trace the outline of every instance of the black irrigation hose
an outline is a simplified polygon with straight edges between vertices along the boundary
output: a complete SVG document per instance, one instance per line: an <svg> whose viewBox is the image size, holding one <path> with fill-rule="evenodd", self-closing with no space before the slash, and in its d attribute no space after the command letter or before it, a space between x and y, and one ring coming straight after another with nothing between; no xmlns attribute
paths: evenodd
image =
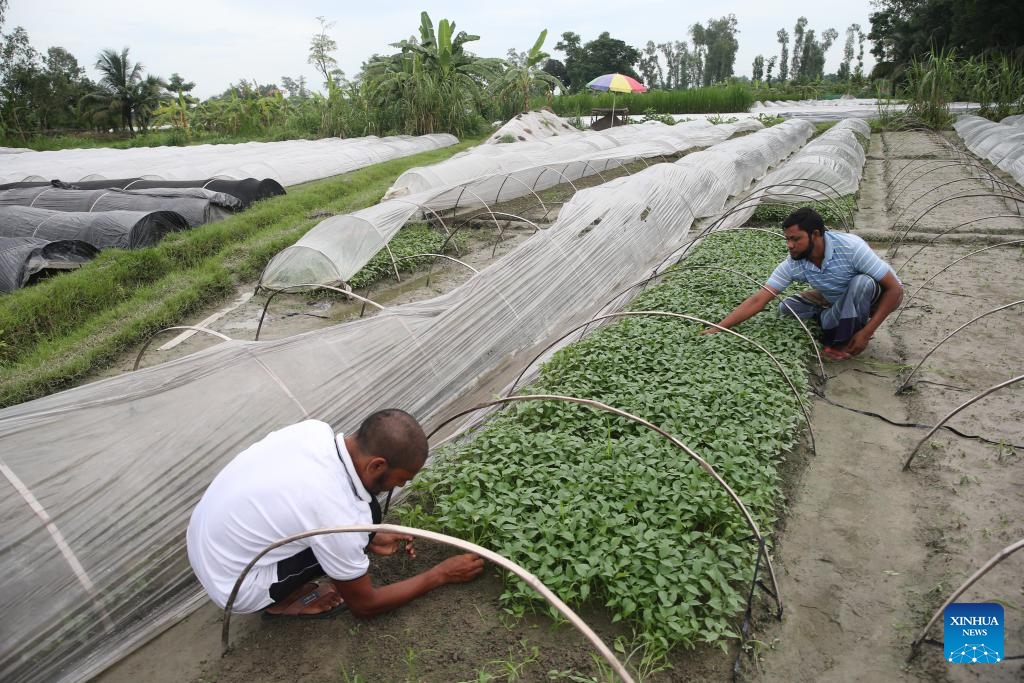
<svg viewBox="0 0 1024 683"><path fill-rule="evenodd" d="M895 421L881 414L843 405L833 401L817 391L811 390L818 398L835 407L867 416L880 419L887 423L898 427L931 429L934 425L926 424ZM1024 444L1010 444L1003 441L993 441L982 436L969 434L947 425L940 427L962 438L974 440L993 445L1000 445L1009 446L1018 450L1024 450Z"/></svg>

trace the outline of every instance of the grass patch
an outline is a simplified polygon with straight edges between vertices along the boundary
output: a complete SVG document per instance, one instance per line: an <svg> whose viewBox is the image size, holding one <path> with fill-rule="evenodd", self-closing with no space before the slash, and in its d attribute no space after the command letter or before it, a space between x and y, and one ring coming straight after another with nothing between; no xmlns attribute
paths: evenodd
<svg viewBox="0 0 1024 683"><path fill-rule="evenodd" d="M103 366L119 354L160 329L180 322L182 318L227 297L239 283L255 278L276 252L291 244L322 219L310 217L311 212L347 213L375 204L398 175L410 167L437 162L480 142L475 138L450 147L379 164L350 173L290 188L287 195L255 203L250 209L225 220L171 235L155 247L133 251L110 250L80 269L0 297L0 406L12 405L61 389Z"/></svg>
<svg viewBox="0 0 1024 683"><path fill-rule="evenodd" d="M695 88L680 90L655 90L638 94L615 94L614 99L612 93L582 93L557 97L553 99L550 106L559 116L589 116L592 108L611 108L613 104L617 108L628 108L631 113L645 113L650 110L652 114L682 114L744 112L752 107L755 100L750 90L741 85ZM548 104L545 98L534 98L531 102L531 107L536 110Z"/></svg>

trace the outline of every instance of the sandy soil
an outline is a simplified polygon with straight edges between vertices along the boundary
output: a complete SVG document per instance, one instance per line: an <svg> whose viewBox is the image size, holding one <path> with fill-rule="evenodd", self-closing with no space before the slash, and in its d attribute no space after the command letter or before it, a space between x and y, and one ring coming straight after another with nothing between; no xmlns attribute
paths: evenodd
<svg viewBox="0 0 1024 683"><path fill-rule="evenodd" d="M992 395L950 421L961 432L983 435L993 444L941 432L922 447L910 473L900 467L927 429L916 425L933 425L961 402L1021 372L1017 335L1021 330L1021 307L993 314L946 342L915 375L911 392L895 393L909 371L940 339L976 314L1024 297L1021 249L1000 248L978 255L942 273L922 291L897 323L891 317L860 359L826 366L832 375L812 413L818 455L792 454L787 518L777 531L775 557L786 612L779 623L762 606L740 679L764 681L1022 680L1021 660L986 666L946 665L939 647L928 645L909 663L910 643L944 599L990 556L1024 535L1024 475L1021 452L1004 444L1024 444L1024 382ZM220 659L220 612L209 604L100 677L105 681L327 681L604 680L589 647L575 631L540 614L514 621L498 607L501 580L491 571L470 585L444 588L391 615L361 623L345 613L329 621L269 623L251 615L232 619L233 652ZM891 236L931 202L983 184L950 165L915 181L916 172L897 176L906 164L944 158L945 148L919 133L874 136L856 217L858 230L877 240ZM1000 219L957 232L918 253L900 273L909 293L953 260L994 241L1024 238L1024 220ZM1007 608L1006 647L1010 655L1024 654L1024 553L1017 553L971 589L962 601L1001 601ZM265 333L269 339L329 324L353 313L351 305L296 300L274 305ZM676 654L671 671L646 672L649 681L725 681L731 679L733 651L703 650ZM1003 202L974 198L942 205L919 221L918 240L978 216L1009 213ZM420 560L387 559L373 564L377 581L390 581L417 571L447 553L438 547L420 543ZM261 303L254 300L212 326L234 337L247 338ZM596 610L583 615L608 643L629 636ZM396 303L422 293L389 286L378 297ZM891 259L899 267L918 247L909 243ZM444 288L466 276L446 267ZM485 263L491 248L477 244L472 257ZM941 642L941 624L929 636Z"/></svg>
<svg viewBox="0 0 1024 683"><path fill-rule="evenodd" d="M919 656L908 663L911 644L932 614L966 578L998 551L1024 535L1024 477L1020 450L939 433L921 448L911 472L901 472L901 465L928 430L894 425L856 410L880 414L892 422L933 425L958 405L994 385L1021 373L1018 336L1022 329L1021 307L988 316L941 346L915 375L911 393L895 394L911 367L946 335L979 313L1024 297L1020 248L989 250L938 275L913 301L897 323L892 316L860 359L832 368L836 373L813 413L819 449L793 493L791 512L779 544L782 590L789 600L785 619L760 638L766 643L749 676L766 681L1022 680L1024 669L1020 660L994 665L946 665L940 647L924 645ZM876 135L862 186L856 225L875 228L911 222L932 202L983 186L958 167L945 166L909 187L897 175L909 160L948 156L941 147L918 134L887 135L889 155ZM1024 444L1024 386L1016 385L994 394L949 422L961 431L1012 444ZM1006 648L1009 655L1024 654L1024 619L1020 610L1024 593L1024 557L1018 552L977 584L960 601L1000 601L1007 606ZM959 230L960 239L939 240L902 265L918 246L907 244L892 259L910 294L949 263L991 242L988 235ZM942 204L917 223L925 237L980 216L1010 213L1000 200L971 198ZM1024 220L998 219L999 241L1024 238ZM941 643L942 622L928 634ZM886 185L895 179L893 197L886 197Z"/></svg>

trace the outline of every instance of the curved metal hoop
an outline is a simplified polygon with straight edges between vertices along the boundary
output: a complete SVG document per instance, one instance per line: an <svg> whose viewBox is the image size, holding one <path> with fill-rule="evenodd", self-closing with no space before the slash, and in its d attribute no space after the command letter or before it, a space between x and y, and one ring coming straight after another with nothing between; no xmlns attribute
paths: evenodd
<svg viewBox="0 0 1024 683"><path fill-rule="evenodd" d="M196 326L172 326L160 330L154 333L149 337L140 350L137 356L132 370L133 372L138 370L144 353L155 339L159 335L169 331L183 330L188 330L200 332L214 336L225 341L232 341L232 338L219 332L204 327Z"/></svg>
<svg viewBox="0 0 1024 683"><path fill-rule="evenodd" d="M940 164L942 167L951 166L961 167L962 162L956 159L946 158L933 158L923 159L923 155L910 160L899 171L894 174L891 180L886 183L886 192L887 196L891 197L893 192L904 177L902 176L912 170L919 170L931 164ZM914 167L914 163L918 161L923 161L919 166ZM889 208L892 208L890 203Z"/></svg>
<svg viewBox="0 0 1024 683"><path fill-rule="evenodd" d="M427 273L427 279L426 283L429 285L433 267L438 258L449 260L459 264L467 268L475 274L479 273L479 270L459 259L448 255L436 253L421 253L401 257L395 260L396 264L402 261L425 257L433 257Z"/></svg>
<svg viewBox="0 0 1024 683"><path fill-rule="evenodd" d="M681 265L677 270L721 270L741 277L753 283L760 289L768 292L784 306L792 315L807 335L819 366L820 375L823 382L827 382L828 378L817 343L813 335L802 319L798 317L782 295L771 291L768 287L755 278L740 271L719 266Z"/></svg>
<svg viewBox="0 0 1024 683"><path fill-rule="evenodd" d="M481 216L485 213L491 218L497 229L497 233L495 243L492 248L492 259L500 241L504 229L499 226L497 222L497 217L502 216L509 219L514 219L527 223L535 228L535 233L543 229L540 225L520 215L504 212L497 212L488 208L485 212L477 213L467 217L463 220L451 231L442 244L439 251L443 252L447 250L448 245L460 231L469 226L469 221Z"/></svg>
<svg viewBox="0 0 1024 683"><path fill-rule="evenodd" d="M818 179L800 177L783 181L759 188L756 188L752 191L767 190L777 187L802 187L796 182L805 183L814 183L822 185L832 192L833 196L829 196L823 191L817 191L825 198L810 201L826 202L832 204L842 218L845 232L849 232L854 220L854 213L852 205L846 210L839 204L839 200L848 195L843 195L831 184ZM781 193L781 196L805 196L798 193ZM812 188L805 188L814 191Z"/></svg>
<svg viewBox="0 0 1024 683"><path fill-rule="evenodd" d="M912 300L931 282L937 277L944 272L955 265L974 255L994 248L1016 244L1024 243L1024 239L1021 239L990 245L981 249L971 252L951 262L930 277L915 290L901 307L893 323L898 322L902 314L907 308Z"/></svg>
<svg viewBox="0 0 1024 683"><path fill-rule="evenodd" d="M930 188L924 193L910 202L902 209L900 214L893 220L893 226L898 225L900 221L903 217L917 202L926 197L931 193L948 186L963 182L976 181L979 179L972 177L961 178L945 182ZM993 184L998 184L1011 191L1016 192L1015 188L1001 181L994 181ZM1024 203L1024 194L1019 197L1007 197L1014 199L1019 203ZM992 192L996 192L995 187Z"/></svg>
<svg viewBox="0 0 1024 683"><path fill-rule="evenodd" d="M496 204L500 203L500 194L506 182L510 180L517 182L525 188L529 193L533 194L534 198L538 201L541 207L545 212L546 217L548 210L543 200L536 191L521 179L515 176L515 172L509 172L504 178L496 194L495 201Z"/></svg>
<svg viewBox="0 0 1024 683"><path fill-rule="evenodd" d="M254 341L258 341L263 324L265 316L274 297L282 293L297 293L289 291L290 290L301 288L326 289L339 293L375 307L382 311L388 310L387 308L367 298L355 294L351 291L334 286L321 284L310 283L293 285L279 289L273 289L263 288L270 292L261 314L255 336Z"/></svg>
<svg viewBox="0 0 1024 683"><path fill-rule="evenodd" d="M809 415L804 401L795 385L782 365L773 354L762 345L746 336L731 329L722 327L716 323L689 315L663 311L626 311L596 316L587 322L577 326L562 335L547 346L530 361L523 369L506 394L506 398L510 397L525 373L541 357L562 340L577 331L597 321L615 318L648 316L680 319L699 323L733 335L752 345L765 354L773 361L792 391L804 415L810 437L812 452L816 453L815 441Z"/></svg>
<svg viewBox="0 0 1024 683"><path fill-rule="evenodd" d="M677 263L685 258L689 249L708 237L717 234L734 231L752 231L770 234L780 239L785 240L785 236L779 231L765 228L749 227L742 226L731 228L724 228L712 231L707 228L703 230L693 239L682 248L670 254L655 267L654 272L656 273L662 269L670 260L675 259Z"/></svg>
<svg viewBox="0 0 1024 683"><path fill-rule="evenodd" d="M506 403L536 401L559 401L586 406L631 420L659 434L690 457L724 489L740 511L759 544L759 558L765 541L753 518L739 497L711 465L694 451L666 431L644 419L595 400L559 395L538 394L521 396L506 396L458 412L437 425L428 435L428 439L435 435L438 431L455 420L468 414ZM780 619L784 608L773 566L767 552L763 553L770 577L777 606L777 614Z"/></svg>
<svg viewBox="0 0 1024 683"><path fill-rule="evenodd" d="M717 227L733 214L763 205L770 206L792 206L792 203L776 201L762 201L762 195L754 194L778 187L801 187L793 184L798 181L818 183L835 192L836 198L830 197L822 191L807 188L809 192L817 192L817 195L806 194L798 192L790 192L774 194L775 197L787 196L814 202L829 203L835 207L842 218L845 233L849 232L852 221L852 206L848 212L837 201L843 197L835 188L823 181L806 178L796 178L787 181L753 189L749 195L735 204L713 221L705 230L709 232L715 231ZM846 218L849 213L850 221Z"/></svg>
<svg viewBox="0 0 1024 683"><path fill-rule="evenodd" d="M916 225L921 220L930 212L942 204L961 199L976 198L1007 199L1019 203L1024 203L1024 199L1006 195L990 193L980 193L976 194L965 194L944 198L934 203L925 209L894 241L890 251L890 257L894 257L898 250L899 245L903 242ZM892 227L896 228L895 222Z"/></svg>
<svg viewBox="0 0 1024 683"><path fill-rule="evenodd" d="M986 216L977 218L958 224L939 233L925 243L901 265L895 269L897 275L910 261L939 238L957 229L974 223L997 218L1005 218L1020 219L1021 217L1016 214L995 214L997 215Z"/></svg>
<svg viewBox="0 0 1024 683"><path fill-rule="evenodd" d="M584 635L624 682L633 683L632 677L601 639L561 600L535 576L517 564L494 552L473 543L442 534L399 525L383 524L341 526L312 530L293 535L275 542L261 551L245 567L235 583L224 610L221 641L223 658L230 649L230 637L229 632L232 607L244 580L258 560L274 549L304 538L337 533L369 533L376 532L401 534L429 540L458 548L465 551L474 553L515 574L555 607L566 619Z"/></svg>
<svg viewBox="0 0 1024 683"><path fill-rule="evenodd" d="M979 315L965 323L949 334L934 346L921 360L913 369L897 390L896 394L901 393L907 389L913 376L929 357L943 344L962 330L981 319L996 312L1015 306L1024 304L1024 298L992 309Z"/></svg>
<svg viewBox="0 0 1024 683"><path fill-rule="evenodd" d="M931 628L941 616L946 608L971 587L975 583L997 565L1014 553L1024 548L1024 538L1004 548L991 558L962 584L935 612L931 619L912 644L910 659L915 655L917 650Z"/></svg>
<svg viewBox="0 0 1024 683"><path fill-rule="evenodd" d="M904 471L908 470L917 452L926 441L944 424L958 413L972 404L994 392L1007 386L1011 385L1024 379L1024 374L1016 377L993 386L959 406L939 421L918 443L905 462L902 469Z"/></svg>
<svg viewBox="0 0 1024 683"><path fill-rule="evenodd" d="M761 282L749 275L737 270L721 266L685 265L676 266L675 271L668 271L656 272L648 277L629 286L612 297L601 309L607 308L612 301L638 287L643 288L653 280L662 277L670 276L673 272L687 270L717 270L729 273L745 279L759 288L769 292L793 314L793 309L787 304L780 293L773 293ZM821 378L824 383L828 379L818 347L813 335L802 320L794 314L794 317L807 335L818 362ZM584 326L583 333L587 330Z"/></svg>
<svg viewBox="0 0 1024 683"><path fill-rule="evenodd" d="M891 197L890 201L886 209L891 211L899 199L905 193L915 184L919 181L937 171L947 168L954 167L959 168L966 165L971 168L981 167L979 165L971 164L961 160L929 160L932 161L942 161L942 164L928 170L917 176L901 189L896 195ZM996 183L1002 185L1015 191L1015 189L1001 181L994 181L989 177L989 181L994 191ZM967 179L977 180L984 182L983 178L971 175ZM943 184L929 190L930 191L946 185ZM892 188L894 192L895 187Z"/></svg>

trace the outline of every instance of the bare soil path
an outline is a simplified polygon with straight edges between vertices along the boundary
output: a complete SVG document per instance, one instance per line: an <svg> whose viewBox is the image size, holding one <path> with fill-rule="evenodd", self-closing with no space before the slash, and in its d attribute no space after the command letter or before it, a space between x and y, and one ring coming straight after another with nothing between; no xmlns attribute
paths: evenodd
<svg viewBox="0 0 1024 683"><path fill-rule="evenodd" d="M961 403L989 387L1022 373L1019 338L1024 329L1021 307L988 316L943 345L915 375L912 393L895 393L912 366L946 335L985 310L1024 298L1024 268L1020 248L993 248L938 275L897 321L891 316L862 357L831 369L836 373L815 408L814 425L820 446L794 492L790 515L779 541L782 589L790 602L784 621L762 638L767 643L750 678L767 681L1020 681L1024 676L1021 660L994 665L951 665L943 661L941 648L925 644L921 656L908 663L910 645L936 608L977 568L1001 549L1024 536L1024 469L1020 450L939 433L920 450L913 472L902 472L900 467L927 430L894 425L856 410L879 414L894 422L932 425ZM920 132L874 136L855 224L868 227L872 238L880 239L898 218L904 226L930 205L958 194L984 191L985 183L971 177L942 146ZM953 261L992 242L1024 238L1024 220L1004 218L974 224L922 250L899 273L910 294ZM961 431L1008 444L1024 444L1024 387L1016 385L990 397L950 421ZM1024 653L1024 557L1013 556L981 581L961 601L1000 601L1006 606L1008 655ZM973 197L944 203L923 217L913 233L920 241L977 217L1012 213L1002 201ZM899 268L921 245L903 246L890 261ZM941 642L941 622L929 635Z"/></svg>

